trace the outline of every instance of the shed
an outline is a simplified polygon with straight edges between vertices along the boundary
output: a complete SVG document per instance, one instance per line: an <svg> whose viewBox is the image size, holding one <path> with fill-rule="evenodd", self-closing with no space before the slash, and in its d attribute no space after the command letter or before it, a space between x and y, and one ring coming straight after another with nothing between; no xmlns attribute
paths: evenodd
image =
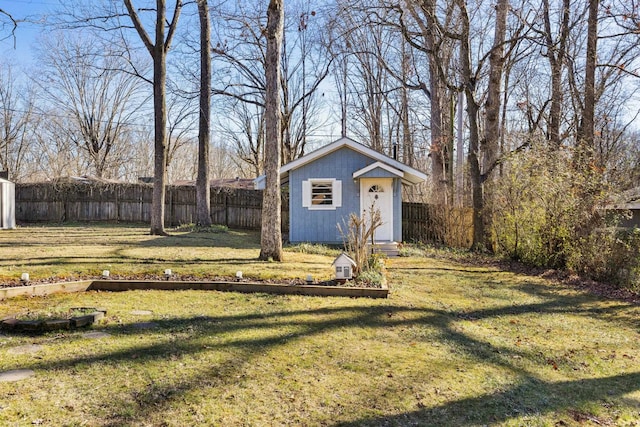
<svg viewBox="0 0 640 427"><path fill-rule="evenodd" d="M607 207L608 211L619 213L617 214L622 214L619 226L629 228L640 228L640 186L626 191L618 196L618 202Z"/></svg>
<svg viewBox="0 0 640 427"><path fill-rule="evenodd" d="M12 229L16 227L15 218L15 184L7 179L0 178L0 229Z"/></svg>
<svg viewBox="0 0 640 427"><path fill-rule="evenodd" d="M426 180L426 174L351 139L342 138L285 165L281 169L281 181L288 186L289 196L289 242L306 242L332 244L341 244L344 240L337 226L346 224L351 213L362 215L373 205L379 210L382 218L382 225L375 232L374 239L376 244L398 242L402 241L402 186L418 184Z"/></svg>

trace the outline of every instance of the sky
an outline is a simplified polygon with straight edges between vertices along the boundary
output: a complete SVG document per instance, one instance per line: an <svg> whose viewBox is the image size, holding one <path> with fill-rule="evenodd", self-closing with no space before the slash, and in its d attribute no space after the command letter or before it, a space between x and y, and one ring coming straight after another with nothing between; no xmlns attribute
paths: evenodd
<svg viewBox="0 0 640 427"><path fill-rule="evenodd" d="M15 33L15 39L10 36L11 27L6 25L2 29L2 37L5 40L0 41L0 49L2 52L2 62L8 61L13 65L17 62L26 65L30 64L34 61L32 47L36 43L40 33L43 31L42 21L60 6L60 2L56 0L0 0L0 8L11 15L15 20L19 21ZM3 23L8 22L3 19Z"/></svg>
<svg viewBox="0 0 640 427"><path fill-rule="evenodd" d="M102 3L98 0L0 0L0 8L11 15L18 23L15 33L15 37L11 37L11 26L6 18L0 21L5 26L0 28L0 66L8 65L24 71L25 75L37 75L38 59L37 47L39 38L46 37L46 29L44 23L48 17L55 17L59 11L67 7L77 5L86 7L92 4ZM339 136L339 125L328 120L320 137L324 143ZM323 91L329 93L332 89L329 81ZM187 17L184 8L181 18L183 25ZM142 5L148 0L136 0L135 4ZM325 112L328 118L331 112ZM327 106L323 108L331 108Z"/></svg>

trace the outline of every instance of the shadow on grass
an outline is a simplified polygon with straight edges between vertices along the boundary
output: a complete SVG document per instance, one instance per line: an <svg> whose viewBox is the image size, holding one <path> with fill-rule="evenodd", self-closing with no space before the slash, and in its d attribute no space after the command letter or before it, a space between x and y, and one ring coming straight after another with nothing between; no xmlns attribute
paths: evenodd
<svg viewBox="0 0 640 427"><path fill-rule="evenodd" d="M335 423L340 426L375 425L416 425L488 424L507 421L517 417L570 409L576 405L616 398L633 391L640 390L640 372L624 373L604 378L551 382L540 379L537 373L528 371L512 362L516 358L540 358L523 350L494 345L464 333L456 325L462 318L487 319L507 315L569 313L592 315L609 315L606 308L594 313L582 305L590 300L582 296L555 296L539 303L484 309L461 312L393 305L357 306L222 316L202 316L153 320L156 329L138 329L133 325L110 325L99 329L113 334L113 340L121 336L162 334L161 342L148 345L140 345L96 355L80 355L58 362L33 360L19 367L40 370L76 369L80 365L107 363L118 367L122 362L134 367L189 355L194 357L203 352L220 351L224 357L220 362L175 378L148 384L143 388L132 390L125 396L113 395L103 425L114 426L144 422L148 417L161 411L170 411L174 402L180 402L185 394L204 387L217 388L238 382L245 365L263 356L266 351L284 346L296 340L326 333L336 329L365 328L382 330L422 325L435 329L438 340L454 347L456 352L465 354L475 361L509 370L518 379L509 387L498 392L452 401L436 406L403 413ZM427 373L429 368L415 366ZM262 331L256 338L255 331Z"/></svg>
<svg viewBox="0 0 640 427"><path fill-rule="evenodd" d="M141 242L136 246L143 247L200 247L233 248L234 250L251 249L260 249L260 233L256 231L232 231L220 233L211 233L193 232L177 234L169 234L168 236L154 237Z"/></svg>
<svg viewBox="0 0 640 427"><path fill-rule="evenodd" d="M489 425L508 421L515 418L569 409L565 399L571 395L571 407L576 407L593 402L620 399L623 395L640 389L640 371L603 378L555 382L546 382L530 377L526 378L520 383L504 391L456 401L437 406L391 416L386 416L363 419L350 422L340 422L333 425L337 427L374 426L399 426L410 425L433 426L472 425ZM565 423L559 423L555 425L568 425Z"/></svg>
<svg viewBox="0 0 640 427"><path fill-rule="evenodd" d="M79 228L74 226L47 228L28 228L31 233L27 238L23 234L5 235L0 241L0 247L38 247L55 245L72 249L82 248L85 241L87 245L120 247L125 245L128 249L137 248L158 248L185 247L249 249L260 249L260 232L248 230L231 230L221 233L185 232L173 233L170 230L167 236L151 236L143 230L131 227L134 232L123 235L109 233L110 227L104 225L100 227L93 227ZM118 226L113 226L114 230L121 231ZM102 231L104 232L96 232L96 228Z"/></svg>

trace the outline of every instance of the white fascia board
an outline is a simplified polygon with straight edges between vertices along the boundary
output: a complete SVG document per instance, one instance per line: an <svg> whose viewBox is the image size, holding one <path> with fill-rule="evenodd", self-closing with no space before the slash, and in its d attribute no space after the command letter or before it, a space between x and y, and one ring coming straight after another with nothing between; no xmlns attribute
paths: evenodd
<svg viewBox="0 0 640 427"><path fill-rule="evenodd" d="M387 171L392 174L402 178L404 177L404 172L378 161L368 166L353 173L353 179L357 178L377 168L380 168Z"/></svg>

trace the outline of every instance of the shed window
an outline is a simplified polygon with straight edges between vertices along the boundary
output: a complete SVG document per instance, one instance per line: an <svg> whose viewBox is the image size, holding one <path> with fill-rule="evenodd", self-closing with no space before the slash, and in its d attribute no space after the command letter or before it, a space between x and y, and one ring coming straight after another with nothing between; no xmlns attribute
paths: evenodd
<svg viewBox="0 0 640 427"><path fill-rule="evenodd" d="M311 182L311 205L333 205L333 186L332 182Z"/></svg>
<svg viewBox="0 0 640 427"><path fill-rule="evenodd" d="M302 182L302 201L303 207L306 207L311 210L331 210L341 206L341 201L342 197L341 190L341 181L329 178L330 179L310 179Z"/></svg>

